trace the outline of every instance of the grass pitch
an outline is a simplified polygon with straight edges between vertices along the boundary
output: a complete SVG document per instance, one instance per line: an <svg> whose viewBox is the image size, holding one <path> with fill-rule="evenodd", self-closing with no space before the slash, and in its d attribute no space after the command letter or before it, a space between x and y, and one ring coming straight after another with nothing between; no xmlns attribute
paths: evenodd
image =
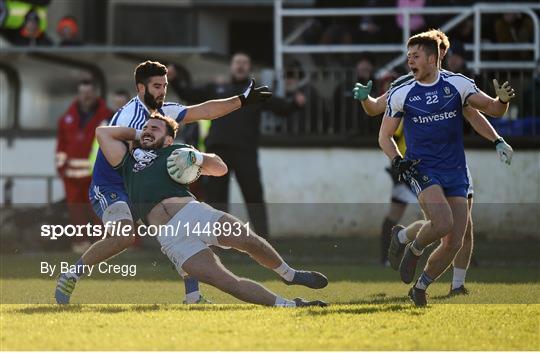
<svg viewBox="0 0 540 353"><path fill-rule="evenodd" d="M219 304L182 306L183 285L164 257L155 252L123 254L113 262L139 265L136 278L96 276L78 282L72 305L62 307L52 304L55 280L39 274L39 263L44 256L2 255L0 341L1 350L411 350L540 350L540 287L538 263L533 261L512 266L505 264L484 265L470 270L467 283L472 295L448 298L449 274L430 287L430 306L421 309L413 307L406 297L409 286L400 282L395 271L372 264L358 262L351 258L339 260L318 257L291 262L294 266L316 269L327 274L331 282L327 288L317 291L295 286L288 287L276 279L275 274L250 263L245 257L229 256L223 262L236 273L261 281L272 290L286 297L320 298L331 303L331 307L297 309L260 307L240 303L235 299L208 286L201 286L206 297ZM74 260L74 255L46 256L48 261Z"/></svg>

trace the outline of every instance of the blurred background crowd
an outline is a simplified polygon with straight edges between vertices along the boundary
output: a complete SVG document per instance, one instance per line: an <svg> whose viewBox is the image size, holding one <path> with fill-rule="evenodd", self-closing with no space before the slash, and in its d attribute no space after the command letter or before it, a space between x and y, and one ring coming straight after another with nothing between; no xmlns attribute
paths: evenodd
<svg viewBox="0 0 540 353"><path fill-rule="evenodd" d="M83 224L94 217L87 205L87 191L97 147L94 137L95 127L106 123L111 116L136 94L132 74L135 63L148 59L158 60L168 66L169 90L167 100L191 104L240 93L248 78L254 75L262 83L273 87L276 97L266 105L248 113L232 115L228 120L190 125L183 129L181 138L189 144L222 155L234 174L248 208L249 217L262 235L269 233L257 150L259 146L300 147L346 146L375 148L380 119L368 117L352 97L354 82L374 81L372 97L384 93L394 79L408 72L404 60L394 60L402 54L404 31L412 34L447 24L451 47L442 67L474 78L482 90L493 93L489 85L493 77L511 80L519 95L505 119L491 121L501 134L515 139L514 148L536 146L540 129L540 73L538 20L540 13L537 1L522 1L523 11L486 11L481 14L481 44L509 44L506 49L481 51L480 57L474 57L475 33L475 14L459 18L459 11L422 14L421 9L473 9L474 1L442 0L350 0L232 1L202 0L198 1L32 0L0 0L0 131L3 144L8 147L22 139L38 139L46 152L54 145L56 175L51 175L45 156L38 172L29 173L23 168L11 166L1 172L3 205L34 202L32 197L14 190L14 181L31 176L47 180L45 204L64 197L70 206L71 223ZM201 199L227 207L230 185L229 175L211 183L203 180L192 188ZM351 8L376 10L397 9L393 14L298 16L282 17L275 11L278 4L280 9L346 11ZM466 126L467 144L476 147L487 146ZM398 50L377 50L378 46L398 44ZM401 8L412 12L407 20L401 12ZM54 187L60 177L64 190ZM278 51L284 46L300 50ZM475 61L482 63L483 67L473 66ZM364 52L357 45L366 45Z"/></svg>

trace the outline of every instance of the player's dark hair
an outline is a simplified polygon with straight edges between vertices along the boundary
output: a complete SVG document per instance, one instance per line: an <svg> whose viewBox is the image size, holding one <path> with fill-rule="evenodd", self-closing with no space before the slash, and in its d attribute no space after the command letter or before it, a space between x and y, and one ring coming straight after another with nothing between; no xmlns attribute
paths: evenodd
<svg viewBox="0 0 540 353"><path fill-rule="evenodd" d="M165 116L157 112L156 112L151 115L150 115L149 119L160 120L165 122L167 131L167 135L173 137L173 139L176 138L177 130L178 132L179 125L175 120L167 116Z"/></svg>
<svg viewBox="0 0 540 353"><path fill-rule="evenodd" d="M146 85L151 77L158 76L164 76L167 74L167 70L166 66L158 62L152 61L146 61L141 63L136 67L134 75L135 77L135 83L138 84L140 83Z"/></svg>
<svg viewBox="0 0 540 353"><path fill-rule="evenodd" d="M435 57L437 63L439 59L439 50L440 40L430 35L424 33L420 33L409 38L407 45L408 48L412 46L419 46L425 51L428 56L432 55L436 56Z"/></svg>

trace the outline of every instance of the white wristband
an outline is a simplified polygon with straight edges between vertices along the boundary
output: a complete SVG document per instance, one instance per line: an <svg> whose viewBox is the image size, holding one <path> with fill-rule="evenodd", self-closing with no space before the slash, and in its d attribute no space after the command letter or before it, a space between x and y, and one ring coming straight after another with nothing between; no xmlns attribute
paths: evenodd
<svg viewBox="0 0 540 353"><path fill-rule="evenodd" d="M142 130L137 130L136 129L135 134L134 140L138 140L136 141L140 140L140 138L142 134Z"/></svg>
<svg viewBox="0 0 540 353"><path fill-rule="evenodd" d="M204 159L204 155L200 152L196 150L194 150L194 152L196 159L195 164L199 166L201 166L203 162Z"/></svg>

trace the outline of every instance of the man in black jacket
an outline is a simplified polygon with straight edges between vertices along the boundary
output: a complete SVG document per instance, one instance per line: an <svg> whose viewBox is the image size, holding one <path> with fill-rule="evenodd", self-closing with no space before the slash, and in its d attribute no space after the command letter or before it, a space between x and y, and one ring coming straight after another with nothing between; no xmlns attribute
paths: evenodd
<svg viewBox="0 0 540 353"><path fill-rule="evenodd" d="M207 153L219 154L230 169L234 171L248 209L249 217L257 233L264 237L268 237L269 233L258 159L258 143L261 114L263 110L268 110L280 115L287 115L296 109L300 104L280 98L273 97L264 104L251 106L233 112L219 119L212 122L205 144ZM239 94L250 84L251 76L251 58L245 53L239 52L232 56L230 65L231 81L227 83L212 83L199 88L183 87L174 75L174 70L170 70L169 83L181 99L193 105L210 99L217 99ZM227 212L229 193L230 172L224 176L217 178L210 178L207 185L207 201L215 207Z"/></svg>

